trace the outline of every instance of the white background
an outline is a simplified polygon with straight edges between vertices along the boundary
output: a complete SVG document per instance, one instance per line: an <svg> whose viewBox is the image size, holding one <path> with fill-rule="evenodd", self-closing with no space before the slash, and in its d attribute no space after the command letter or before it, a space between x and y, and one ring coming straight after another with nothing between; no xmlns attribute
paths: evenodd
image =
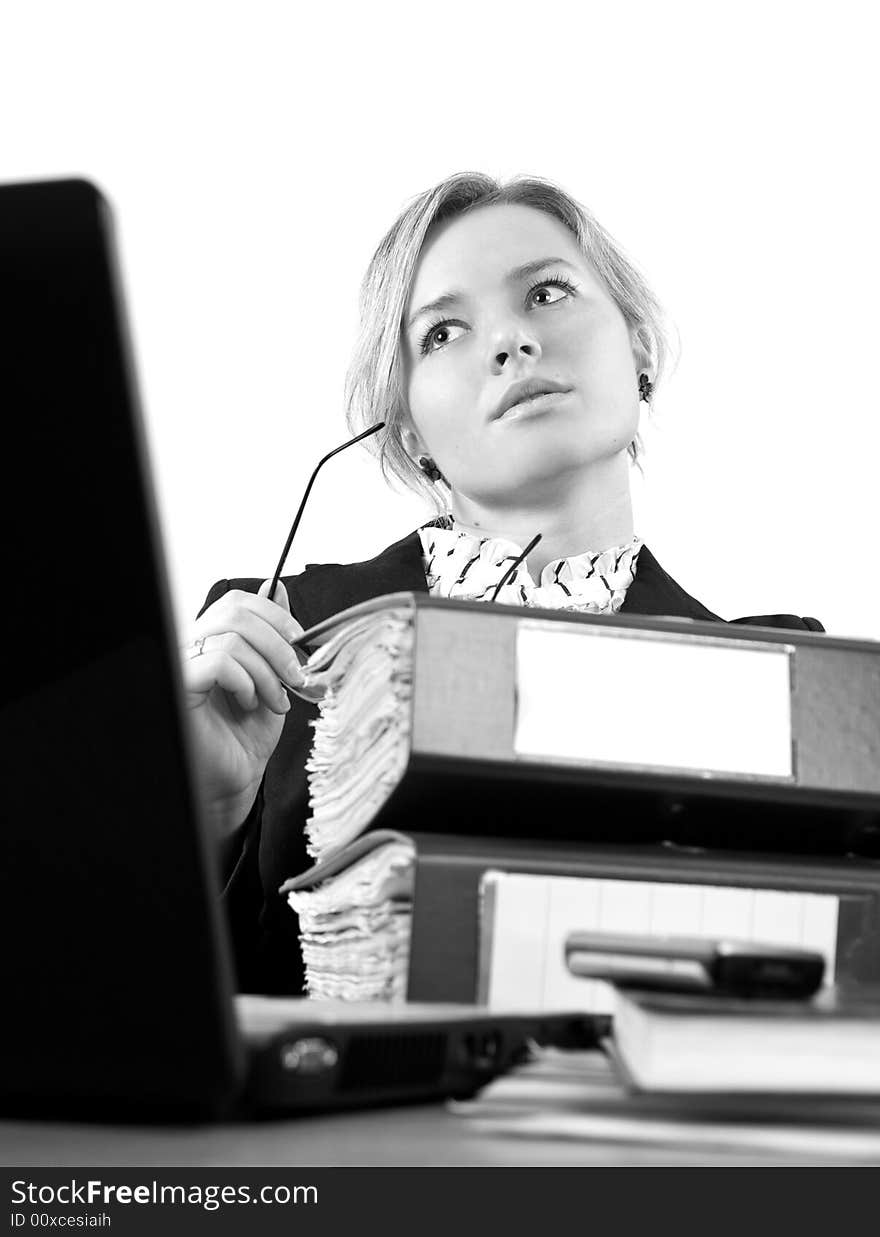
<svg viewBox="0 0 880 1237"><path fill-rule="evenodd" d="M723 617L780 611L817 615L833 633L880 637L880 590L874 565L880 408L876 41L870 3L705 3L414 2L304 5L300 3L48 3L32 0L0 7L0 181L83 173L98 182L116 207L121 256L178 621L194 614L214 578L271 573L312 466L344 437L342 382L355 332L358 284L375 245L409 198L453 171L529 172L554 179L592 209L641 266L677 325L682 342L681 364L658 398L642 483L636 474L637 530L683 586ZM316 484L287 570L309 561L366 559L416 526L426 512L418 500L389 491L367 453L356 447L326 466ZM61 541L57 553L89 554Z"/></svg>

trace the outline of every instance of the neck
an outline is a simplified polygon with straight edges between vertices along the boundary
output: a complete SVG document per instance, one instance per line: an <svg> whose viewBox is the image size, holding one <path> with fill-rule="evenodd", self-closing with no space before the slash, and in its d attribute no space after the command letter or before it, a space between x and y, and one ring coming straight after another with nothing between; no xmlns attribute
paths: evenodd
<svg viewBox="0 0 880 1237"><path fill-rule="evenodd" d="M625 451L613 457L593 463L586 478L582 472L570 479L557 477L542 490L525 490L517 496L479 500L453 491L452 512L457 524L480 536L502 536L523 547L539 532L542 539L528 557L527 566L536 580L549 562L590 551L598 552L627 543L633 539L633 517L629 478L629 459Z"/></svg>

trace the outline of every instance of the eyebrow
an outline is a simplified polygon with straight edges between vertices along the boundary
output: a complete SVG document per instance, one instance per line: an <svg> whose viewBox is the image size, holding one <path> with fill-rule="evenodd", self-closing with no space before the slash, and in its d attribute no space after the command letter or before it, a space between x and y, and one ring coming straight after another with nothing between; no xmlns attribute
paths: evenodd
<svg viewBox="0 0 880 1237"><path fill-rule="evenodd" d="M514 283L528 277L549 266L562 264L574 270L573 264L564 258L551 256L527 262L508 271L504 278L507 283ZM407 329L412 329L421 317L446 309L464 299L466 294L459 290L452 290L423 305L413 313L409 320Z"/></svg>

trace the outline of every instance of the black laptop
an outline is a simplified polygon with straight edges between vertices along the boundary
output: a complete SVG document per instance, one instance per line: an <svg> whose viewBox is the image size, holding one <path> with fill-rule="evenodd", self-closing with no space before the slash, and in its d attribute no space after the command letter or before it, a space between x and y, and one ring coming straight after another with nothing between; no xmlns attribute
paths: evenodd
<svg viewBox="0 0 880 1237"><path fill-rule="evenodd" d="M0 1111L206 1115L242 1111L290 1111L468 1094L521 1056L528 1040L586 1042L591 1021L563 1015L499 1015L477 1007L333 1005L304 1000L235 996L212 844L201 818L182 711L176 647L112 235L112 213L104 196L85 179L0 186L0 390L4 416L2 505L5 630L0 740L5 771L0 792L0 953L6 1005L0 1061Z"/></svg>

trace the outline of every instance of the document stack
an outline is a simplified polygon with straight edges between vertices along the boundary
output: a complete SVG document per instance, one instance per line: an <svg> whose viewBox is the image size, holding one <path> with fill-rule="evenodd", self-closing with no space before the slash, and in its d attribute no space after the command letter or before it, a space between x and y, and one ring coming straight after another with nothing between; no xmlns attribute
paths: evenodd
<svg viewBox="0 0 880 1237"><path fill-rule="evenodd" d="M300 882L290 881L284 886L290 905L298 913L307 991L312 997L357 1000L405 1000L406 992L415 851L410 839L386 830L359 846L356 842L402 778L406 766L412 678L413 626L402 609L393 606L342 622L308 659L305 681L325 689L308 768L312 814L307 826L307 848L318 864Z"/></svg>
<svg viewBox="0 0 880 1237"><path fill-rule="evenodd" d="M445 838L444 874L462 890L459 855L473 839L495 840L472 866L466 902L432 911L432 945L421 953L440 959L436 941L456 932L477 967L477 888L487 867L506 869L505 848L512 838L532 843L525 870L561 872L550 851L564 843L587 875L597 847L616 846L623 858L611 874L617 880L646 879L650 846L653 880L688 882L664 845L670 837L679 845L752 854L761 875L760 853L844 855L880 832L880 645L809 632L733 627L671 618L593 615L486 605L402 592L359 604L313 627L300 637L306 686L324 689L308 769L311 813L305 839L316 866L282 886L300 920L308 992L317 997L363 999L477 999L476 983L446 987L407 980L407 955L424 939L413 891L427 889L425 839ZM775 891L828 893L829 914L836 917L838 899L819 871L798 883L778 861L762 883ZM629 873L627 852L641 846L641 858ZM723 860L714 860L715 886L722 886ZM680 932L700 931L697 920L677 926Z"/></svg>
<svg viewBox="0 0 880 1237"><path fill-rule="evenodd" d="M414 636L413 623L404 609L393 606L345 621L314 651L305 668L305 685L324 689L311 757L308 763L312 815L307 826L307 848L317 860L353 841L364 831L401 779L407 764L413 678L412 655Z"/></svg>
<svg viewBox="0 0 880 1237"><path fill-rule="evenodd" d="M410 838L383 830L371 835L368 846L353 844L337 853L336 862L319 863L302 877L288 881L283 888L299 918L301 947L309 996L321 999L401 1001L406 999L414 882L415 848Z"/></svg>

